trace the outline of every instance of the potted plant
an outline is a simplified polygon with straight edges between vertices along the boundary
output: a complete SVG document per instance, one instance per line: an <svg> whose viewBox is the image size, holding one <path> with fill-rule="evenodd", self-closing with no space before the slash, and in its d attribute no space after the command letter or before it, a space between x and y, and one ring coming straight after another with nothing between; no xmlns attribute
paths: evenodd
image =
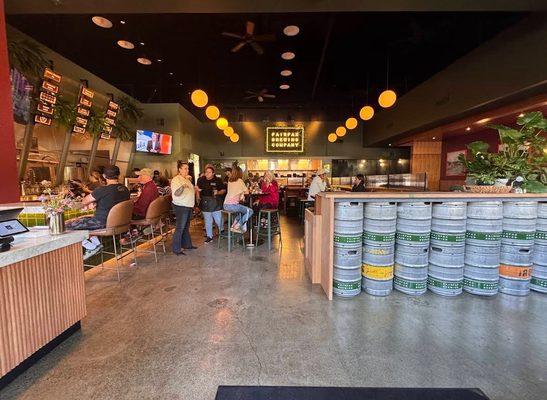
<svg viewBox="0 0 547 400"><path fill-rule="evenodd" d="M498 167L497 155L489 152L489 144L481 141L476 141L467 145L468 150L467 157L463 154L459 155L458 159L464 166L467 172L467 176L469 185L466 186L467 190L474 192L509 192L511 187L500 185L496 185L496 181L508 177Z"/></svg>

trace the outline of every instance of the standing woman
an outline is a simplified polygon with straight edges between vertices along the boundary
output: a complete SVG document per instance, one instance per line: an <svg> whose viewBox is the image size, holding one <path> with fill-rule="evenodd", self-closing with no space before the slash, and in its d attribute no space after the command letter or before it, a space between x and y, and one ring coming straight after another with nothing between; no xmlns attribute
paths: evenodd
<svg viewBox="0 0 547 400"><path fill-rule="evenodd" d="M189 174L189 167L188 163L179 160L177 163L178 173L171 181L171 187L173 207L176 218L176 227L173 238L173 252L177 255L185 255L182 249L195 249L192 243L189 228L193 210L195 203L195 194L194 187L191 181L191 177Z"/></svg>
<svg viewBox="0 0 547 400"><path fill-rule="evenodd" d="M238 214L230 229L234 232L239 233L245 233L247 228L246 223L253 214L253 210L239 203L244 199L244 195L249 192L242 179L242 171L239 166L235 166L233 169L228 181L226 197L224 203L224 210L232 212L237 212Z"/></svg>

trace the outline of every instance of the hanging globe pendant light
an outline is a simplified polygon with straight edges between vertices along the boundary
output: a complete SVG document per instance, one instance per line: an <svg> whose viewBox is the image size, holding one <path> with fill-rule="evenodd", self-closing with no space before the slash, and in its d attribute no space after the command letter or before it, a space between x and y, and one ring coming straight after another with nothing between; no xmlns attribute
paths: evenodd
<svg viewBox="0 0 547 400"><path fill-rule="evenodd" d="M227 128L229 124L228 123L227 119L223 117L221 117L216 120L216 125L218 129L223 130Z"/></svg>
<svg viewBox="0 0 547 400"><path fill-rule="evenodd" d="M219 118L220 114L219 108L213 105L211 105L207 107L205 111L206 116L211 120L215 120Z"/></svg>
<svg viewBox="0 0 547 400"><path fill-rule="evenodd" d="M339 126L335 131L337 136L340 137L341 137L345 136L346 132L346 128L342 126Z"/></svg>
<svg viewBox="0 0 547 400"><path fill-rule="evenodd" d="M197 107L202 108L206 106L208 102L208 97L205 91L204 91L200 89L196 89L198 90L194 90L191 94L191 100L193 104Z"/></svg>
<svg viewBox="0 0 547 400"><path fill-rule="evenodd" d="M357 118L351 117L346 120L345 125L347 129L352 130L356 128L358 124Z"/></svg>
<svg viewBox="0 0 547 400"><path fill-rule="evenodd" d="M338 137L335 133L330 133L328 136L328 141L331 143L337 142L336 141Z"/></svg>
<svg viewBox="0 0 547 400"><path fill-rule="evenodd" d="M380 95L378 99L378 102L382 108L388 108L394 105L397 99L397 97L396 93L392 90L387 90L383 91Z"/></svg>
<svg viewBox="0 0 547 400"><path fill-rule="evenodd" d="M367 106L362 107L359 113L360 118L365 121L372 119L374 115L374 108L370 106L366 105Z"/></svg>

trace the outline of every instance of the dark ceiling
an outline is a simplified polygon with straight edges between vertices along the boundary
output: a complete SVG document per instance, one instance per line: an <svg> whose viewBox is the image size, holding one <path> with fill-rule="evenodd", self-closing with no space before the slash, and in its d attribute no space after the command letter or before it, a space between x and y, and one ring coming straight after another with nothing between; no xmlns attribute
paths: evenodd
<svg viewBox="0 0 547 400"><path fill-rule="evenodd" d="M232 121L240 115L246 120L277 118L276 114L290 115L297 120L312 118L338 120L356 112L368 96L371 103L387 85L387 62L389 58L389 84L400 96L522 18L524 13L295 13L291 14L128 14L102 15L115 23L111 29L99 28L91 22L91 15L10 15L7 20L10 24L143 102L180 102L201 119L204 113L189 104L189 91L199 87L207 91L212 103L219 105ZM243 33L247 20L256 22L255 34L275 34L276 42L262 44L266 53L258 55L248 45L236 54L229 51L238 41L221 35L223 31ZM247 90L259 91L264 88L278 97L261 102L244 99ZM284 36L283 29L287 24L300 26L300 33L293 37ZM118 39L131 40L137 47L133 50L125 50L116 45ZM291 61L283 61L279 55L285 51L294 51L297 57ZM136 58L142 56L150 58L154 63L149 66L138 65ZM294 75L285 79L280 74L281 69L291 69ZM279 90L280 83L289 83L290 90Z"/></svg>

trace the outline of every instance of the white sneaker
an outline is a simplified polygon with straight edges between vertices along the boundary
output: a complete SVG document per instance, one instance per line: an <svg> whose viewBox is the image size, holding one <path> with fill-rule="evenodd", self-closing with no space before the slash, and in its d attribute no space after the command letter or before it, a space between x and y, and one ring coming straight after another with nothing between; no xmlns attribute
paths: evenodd
<svg viewBox="0 0 547 400"><path fill-rule="evenodd" d="M83 259L84 261L95 255L99 253L103 247L101 244L93 249L86 249L84 255L83 254Z"/></svg>

